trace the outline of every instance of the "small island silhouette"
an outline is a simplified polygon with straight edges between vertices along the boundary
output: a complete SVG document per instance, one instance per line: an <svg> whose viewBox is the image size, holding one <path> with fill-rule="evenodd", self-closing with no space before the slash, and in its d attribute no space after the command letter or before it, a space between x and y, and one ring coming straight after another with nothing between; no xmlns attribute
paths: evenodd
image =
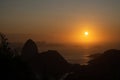
<svg viewBox="0 0 120 80"><path fill-rule="evenodd" d="M88 63L88 65L72 64L68 62L65 59L58 51L54 50L50 50L43 52L39 53L36 43L31 39L28 39L24 45L23 47L20 55L18 55L18 51L16 49L12 49L9 45L8 40L4 34L0 33L0 80L120 80L120 50L112 49L108 50L103 53L95 55L91 55L90 57L92 58Z"/></svg>

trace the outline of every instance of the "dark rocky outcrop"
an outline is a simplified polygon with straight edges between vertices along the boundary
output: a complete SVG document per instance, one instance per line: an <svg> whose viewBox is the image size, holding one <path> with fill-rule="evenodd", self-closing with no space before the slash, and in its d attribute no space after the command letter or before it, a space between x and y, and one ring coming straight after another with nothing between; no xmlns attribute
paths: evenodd
<svg viewBox="0 0 120 80"><path fill-rule="evenodd" d="M101 79L100 78L104 80L119 80L120 78L120 50L111 49L106 51L105 52L98 57L97 57L94 59L90 61L89 62L88 69L86 69L86 72L90 74L94 75L94 77L99 78L98 80L99 80Z"/></svg>
<svg viewBox="0 0 120 80"><path fill-rule="evenodd" d="M25 43L25 44L22 50L22 54L21 56L23 60L27 62L32 69L35 74L39 76L38 77L44 76L47 77L45 76L50 77L55 77L53 78L58 79L66 73L70 72L71 66L72 68L71 64L68 63L57 51L53 50L49 50L45 52L39 53L38 52L37 46L36 46L35 42L30 39Z"/></svg>
<svg viewBox="0 0 120 80"><path fill-rule="evenodd" d="M56 78L59 78L70 70L71 65L56 51L52 50L48 50L48 51L41 53L40 54L40 60L39 60L42 65L43 67L44 65L44 69L46 72L47 73L51 74L52 76L56 76Z"/></svg>
<svg viewBox="0 0 120 80"><path fill-rule="evenodd" d="M90 61L89 62L87 66L82 67L81 71L79 73L75 73L68 76L65 80L120 80L120 50L119 50L112 49L108 50L103 53L100 53L102 54L96 57Z"/></svg>
<svg viewBox="0 0 120 80"><path fill-rule="evenodd" d="M30 60L34 58L32 57L36 57L34 56L38 55L38 49L34 41L30 39L28 40L27 40L22 49L22 50L21 54L22 52L21 56L22 58L29 61Z"/></svg>

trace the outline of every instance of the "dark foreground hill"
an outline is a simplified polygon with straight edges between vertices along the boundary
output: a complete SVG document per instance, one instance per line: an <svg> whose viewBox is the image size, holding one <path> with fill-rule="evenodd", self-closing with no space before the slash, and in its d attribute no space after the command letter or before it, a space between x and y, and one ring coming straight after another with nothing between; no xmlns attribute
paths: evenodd
<svg viewBox="0 0 120 80"><path fill-rule="evenodd" d="M89 61L87 66L84 66L82 69L82 73L80 70L78 73L74 73L68 76L65 80L120 80L120 50L112 49L108 50L103 53L100 53L102 54L96 57L90 61Z"/></svg>
<svg viewBox="0 0 120 80"><path fill-rule="evenodd" d="M61 78L66 73L70 72L71 69L73 65L67 62L57 51L53 50L49 50L45 52L40 53L36 50L38 50L35 43L30 38L25 44L22 51L22 55L21 56L24 61L28 63L33 70L33 72L34 72L41 78L42 75L45 75L42 77L51 77L57 79Z"/></svg>

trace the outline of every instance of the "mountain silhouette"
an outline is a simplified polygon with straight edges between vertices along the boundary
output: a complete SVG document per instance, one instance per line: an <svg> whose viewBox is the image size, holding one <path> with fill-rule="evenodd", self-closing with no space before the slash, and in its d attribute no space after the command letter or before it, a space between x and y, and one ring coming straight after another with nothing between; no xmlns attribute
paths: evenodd
<svg viewBox="0 0 120 80"><path fill-rule="evenodd" d="M40 59L42 60L40 60L44 67L47 72L45 73L49 73L55 75L53 76L58 76L56 75L61 76L64 74L68 72L71 65L56 51L54 50L48 50L48 51L40 53Z"/></svg>
<svg viewBox="0 0 120 80"><path fill-rule="evenodd" d="M98 57L97 57L94 59L90 61L89 62L88 69L86 69L87 71L88 72L93 75L95 75L95 77L100 79L101 77L103 80L107 79L108 80L120 80L120 50L113 49L109 49L111 50L108 50L103 53ZM94 70L94 74L93 72Z"/></svg>
<svg viewBox="0 0 120 80"><path fill-rule="evenodd" d="M111 50L108 50L103 53L100 54L102 55L98 54L100 55L96 57L87 63L89 64L87 65L83 67L82 67L81 71L80 71L77 73L72 74L68 76L65 80L120 80L120 50L113 49L109 49Z"/></svg>
<svg viewBox="0 0 120 80"><path fill-rule="evenodd" d="M22 55L15 55L18 54L16 51L11 50L11 47L7 46L10 44L7 42L7 38L4 35L0 34L0 38L2 36L1 41L2 39L0 46L0 75L0 79L9 80L7 79L16 80L120 80L120 50L112 49L108 50L103 53L95 54L88 57L92 57L92 58L88 63L88 65L72 64L69 63L58 51L54 50L50 50L43 52L39 53L38 50L36 43L31 39L27 40L22 49L21 54Z"/></svg>
<svg viewBox="0 0 120 80"><path fill-rule="evenodd" d="M28 39L30 40L27 40L22 49L22 50L21 54L22 52L21 57L22 55L23 59L28 60L32 59L34 57L38 54L38 50L37 46L33 40L32 39Z"/></svg>
<svg viewBox="0 0 120 80"><path fill-rule="evenodd" d="M27 62L32 69L35 74L39 76L37 77L42 77L40 76L45 77L43 76L47 77L45 76L50 77L48 76L52 77L52 76L56 78L57 79L64 75L66 73L70 70L71 64L68 63L60 54L61 53L59 53L55 50L49 50L45 52L39 53L38 52L37 46L36 45L34 41L30 39L28 40L27 40L23 47L21 56L23 60Z"/></svg>

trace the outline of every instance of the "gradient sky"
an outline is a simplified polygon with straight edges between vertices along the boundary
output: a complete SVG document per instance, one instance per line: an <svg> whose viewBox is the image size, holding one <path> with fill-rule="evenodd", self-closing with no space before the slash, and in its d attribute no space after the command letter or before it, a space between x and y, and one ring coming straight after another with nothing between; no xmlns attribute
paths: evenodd
<svg viewBox="0 0 120 80"><path fill-rule="evenodd" d="M91 33L90 39L89 40L95 41L97 42L98 40L103 41L109 42L114 41L112 42L117 41L119 42L120 38L120 0L0 0L0 31L4 33L10 34L14 34L14 38L12 36L13 40L15 37L17 42L17 39L22 40L23 39L19 36L24 36L24 34L28 34L30 35L25 38L31 37L38 41L41 40L45 40L51 42L78 42L81 40L82 36L81 36L84 31L87 31ZM23 34L18 36L17 37L18 34Z"/></svg>

